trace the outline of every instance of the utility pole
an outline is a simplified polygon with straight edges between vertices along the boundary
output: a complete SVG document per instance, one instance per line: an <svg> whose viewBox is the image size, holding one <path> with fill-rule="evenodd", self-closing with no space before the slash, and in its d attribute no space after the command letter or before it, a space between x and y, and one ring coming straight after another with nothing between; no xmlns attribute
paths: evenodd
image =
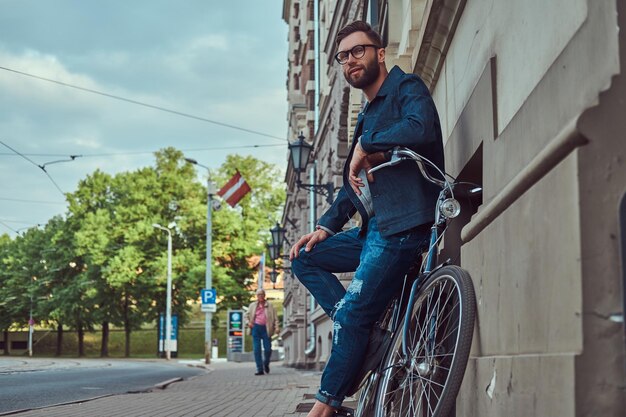
<svg viewBox="0 0 626 417"><path fill-rule="evenodd" d="M195 159L189 158L185 158L186 161L192 164L205 168L207 171L207 214L206 237L206 262L205 285L206 289L212 289L212 213L213 197L216 193L216 186L211 180L211 176L209 167L198 163ZM205 312L205 364L210 364L212 353L212 329L211 325L212 321L212 312Z"/></svg>
<svg viewBox="0 0 626 417"><path fill-rule="evenodd" d="M167 284L166 307L166 331L164 347L166 352L166 359L171 360L171 338L172 330L171 315L172 293L172 239L171 230L158 224L153 224L154 227L167 232L168 236L168 243L167 252L168 256L167 263Z"/></svg>

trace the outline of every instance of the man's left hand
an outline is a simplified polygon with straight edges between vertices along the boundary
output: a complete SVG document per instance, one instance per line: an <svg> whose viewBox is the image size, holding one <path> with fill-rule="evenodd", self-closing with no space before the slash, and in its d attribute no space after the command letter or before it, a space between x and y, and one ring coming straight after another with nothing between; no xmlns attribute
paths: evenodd
<svg viewBox="0 0 626 417"><path fill-rule="evenodd" d="M355 193L360 196L361 192L359 188L365 185L359 175L360 171L364 169L367 171L372 168L367 157L368 156L362 148L360 143L356 143L350 163L348 178L350 185ZM368 173L368 181L373 182L373 176Z"/></svg>
<svg viewBox="0 0 626 417"><path fill-rule="evenodd" d="M373 174L367 173L370 169L386 160L383 152L379 152L372 154L368 154L364 151L359 142L356 143L350 164L348 178L351 187L357 195L361 195L360 187L364 186L363 180L359 177L359 173L361 170L365 170L367 179L370 183L374 182L374 178Z"/></svg>

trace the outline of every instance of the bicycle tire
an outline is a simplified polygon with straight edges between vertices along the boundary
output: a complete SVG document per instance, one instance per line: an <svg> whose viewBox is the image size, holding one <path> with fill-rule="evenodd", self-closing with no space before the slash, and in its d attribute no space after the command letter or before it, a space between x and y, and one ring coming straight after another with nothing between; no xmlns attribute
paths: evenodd
<svg viewBox="0 0 626 417"><path fill-rule="evenodd" d="M372 330L368 344L368 354L372 350L381 354L379 359L371 358L365 361L369 364L364 366L361 370L362 373L357 377L355 387L349 390L350 393L358 391L357 402L357 406L354 413L355 417L370 417L373 415L379 376L379 370L380 364L384 359L392 339L392 332L394 317L401 313L399 310L401 302L398 296L391 300L387 306L381 317ZM374 332L378 332L377 337L372 337ZM377 346L371 346L374 342Z"/></svg>
<svg viewBox="0 0 626 417"><path fill-rule="evenodd" d="M397 331L383 366L376 397L376 417L402 417L406 416L427 417L447 417L454 406L465 371L471 347L476 310L474 287L470 276L467 272L456 266L449 265L436 270L419 289L413 304L407 312L410 316L410 324L408 332L404 337L404 331ZM406 340L406 349L409 354L406 359L403 353L403 339Z"/></svg>
<svg viewBox="0 0 626 417"><path fill-rule="evenodd" d="M378 382L378 374L375 372L371 372L361 387L359 391L357 406L354 413L355 417L369 417L373 415L376 397L377 398L376 394Z"/></svg>

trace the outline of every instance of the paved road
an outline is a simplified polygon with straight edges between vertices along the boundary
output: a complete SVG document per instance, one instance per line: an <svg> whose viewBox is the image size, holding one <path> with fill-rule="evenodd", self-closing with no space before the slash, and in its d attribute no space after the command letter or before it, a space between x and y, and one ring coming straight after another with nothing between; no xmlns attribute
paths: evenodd
<svg viewBox="0 0 626 417"><path fill-rule="evenodd" d="M0 413L16 410L36 408L108 395L144 391L151 388L156 384L179 377L185 378L206 373L206 370L196 367L185 366L175 361L168 363L161 361L95 360L0 358Z"/></svg>
<svg viewBox="0 0 626 417"><path fill-rule="evenodd" d="M115 395L75 404L39 409L17 414L20 417L215 417L303 417L307 414L300 409L303 403L312 404L312 396L317 390L321 372L301 371L272 363L270 375L254 376L255 370L254 363L215 362L208 366L208 373L173 384L163 390L157 389L144 393Z"/></svg>

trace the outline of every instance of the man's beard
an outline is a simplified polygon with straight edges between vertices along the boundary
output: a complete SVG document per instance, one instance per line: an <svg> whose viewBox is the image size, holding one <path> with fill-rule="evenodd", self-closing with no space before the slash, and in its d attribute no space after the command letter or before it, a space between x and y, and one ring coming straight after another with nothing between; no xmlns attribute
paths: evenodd
<svg viewBox="0 0 626 417"><path fill-rule="evenodd" d="M378 77L380 73L380 67L377 60L370 60L366 65L361 67L363 74L358 78L354 79L349 73L349 71L356 67L347 68L347 71L344 71L344 76L347 82L352 86L359 89L362 89L370 85L375 82Z"/></svg>

